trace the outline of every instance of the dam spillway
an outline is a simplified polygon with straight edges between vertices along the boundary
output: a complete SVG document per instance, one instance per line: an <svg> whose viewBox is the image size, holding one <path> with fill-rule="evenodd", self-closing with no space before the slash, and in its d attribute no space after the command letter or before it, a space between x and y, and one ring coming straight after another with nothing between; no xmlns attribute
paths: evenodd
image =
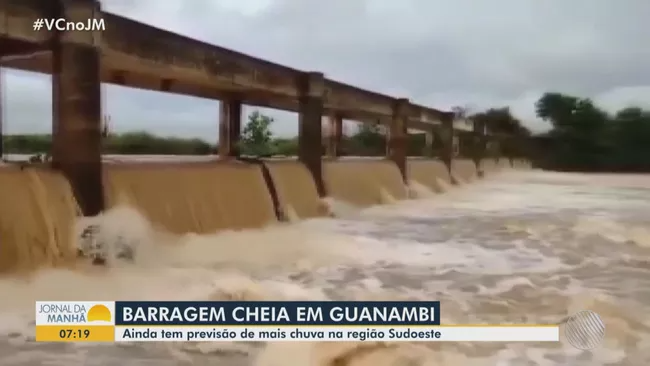
<svg viewBox="0 0 650 366"><path fill-rule="evenodd" d="M457 183L470 181L479 175L475 161L484 157L487 144L519 137L491 130L485 121L471 120L455 113L417 104L403 96L390 96L329 79L323 72L300 70L192 39L103 11L100 2L87 0L57 2L57 7L44 0L24 2L1 3L0 66L52 75L52 138L51 154L53 171L37 170L31 167L7 168L0 176L8 184L1 194L5 205L0 217L3 245L2 267L38 267L45 263L67 263L77 244L78 228L74 219L77 215L95 216L121 205L134 207L156 226L172 234L199 233L253 228L293 219L321 217L331 214L321 200L327 196L362 208L409 198L408 180L414 176L432 188L436 179ZM103 124L102 82L219 100L219 157L230 162L147 164L107 164L102 158ZM282 163L267 161L250 164L239 162L243 105L274 108L298 113L297 161ZM364 162L339 158L343 119L385 127L385 153L383 158ZM439 156L449 166L450 174L431 180L418 164L408 164L409 135L416 132L426 134L427 157ZM81 21L81 17L101 18L106 24L106 31L86 33L31 31L34 19L47 17ZM461 135L466 155L475 160L454 159ZM13 208L16 196L30 203L28 208ZM323 137L323 119L328 119L331 133Z"/></svg>
<svg viewBox="0 0 650 366"><path fill-rule="evenodd" d="M189 233L206 234L228 231L260 228L283 221L324 217L332 214L317 189L309 170L300 161L289 159L267 159L258 164L234 160L189 162L104 162L104 195L109 209L119 207L131 207L143 215L157 230L180 236ZM61 173L42 166L0 166L0 192L0 232L3 242L0 248L0 270L5 271L31 270L42 267L75 265L76 252L83 229L79 227L79 219L82 215L71 186ZM325 160L322 168L328 198L360 208L391 203L409 198L407 185L403 180L397 167L392 161L384 159L348 158L337 160ZM470 181L476 170L471 161L455 160L450 173L438 159L408 159L408 178L436 192L441 192L440 182L452 182L451 176L456 175ZM513 169L511 164L495 162L495 166L501 165ZM500 170L495 168L488 171L486 175L495 174ZM518 162L519 169L527 168L526 162ZM264 170L268 171L269 179L265 179Z"/></svg>
<svg viewBox="0 0 650 366"><path fill-rule="evenodd" d="M295 218L304 219L323 216L327 214L327 210L320 199L316 185L308 169L300 162L296 160L268 160L263 163L268 168L272 181L271 183L274 187L278 198L278 210L284 218Z"/></svg>
<svg viewBox="0 0 650 366"><path fill-rule="evenodd" d="M400 200L408 198L405 184L396 165L386 159L361 159L357 160L347 159L348 160L327 161L324 166L324 178L329 197L360 207L365 207L386 203L387 198Z"/></svg>
<svg viewBox="0 0 650 366"><path fill-rule="evenodd" d="M0 216L3 245L2 267L37 267L44 263L67 263L80 234L74 219L80 213L88 217L100 215L115 207L127 205L139 211L151 224L174 235L254 228L283 221L332 215L321 199L328 197L362 207L408 199L409 178L434 188L435 182L468 183L483 173L477 162L485 158L488 143L496 144L499 155L508 141L526 136L493 128L484 120L466 118L463 114L417 104L404 96L391 96L332 80L323 73L292 68L143 24L103 10L100 1L56 1L37 0L18 2L1 2L0 66L52 75L52 121L51 172L30 167L8 168L0 176L9 186L0 195L6 203ZM218 156L224 161L186 164L168 163L109 164L103 161L103 141L107 133L103 125L102 83L113 84L219 100ZM245 105L295 112L298 116L297 157L295 162L260 161L248 164L241 160L242 111ZM380 159L360 161L340 157L343 119L385 128L385 155ZM32 31L33 19L62 17L77 22L88 17L105 21L105 32ZM408 163L409 138L412 133L425 134L425 156L441 158L449 168L449 177L429 178L440 168ZM13 208L16 196L30 203L30 208ZM330 132L324 137L323 120L329 122ZM508 156L526 156L521 150Z"/></svg>
<svg viewBox="0 0 650 366"><path fill-rule="evenodd" d="M192 233L204 234L226 229L237 230L264 226L276 221L270 194L262 175L261 166L237 162L208 162L204 163L149 163L105 164L105 194L109 208L121 205L131 206L138 209L154 224L175 234Z"/></svg>
<svg viewBox="0 0 650 366"><path fill-rule="evenodd" d="M58 172L39 167L24 169L17 167L0 167L0 239L0 272L32 270L42 266L58 266L73 263L76 258L76 241L75 224L80 212L68 181Z"/></svg>

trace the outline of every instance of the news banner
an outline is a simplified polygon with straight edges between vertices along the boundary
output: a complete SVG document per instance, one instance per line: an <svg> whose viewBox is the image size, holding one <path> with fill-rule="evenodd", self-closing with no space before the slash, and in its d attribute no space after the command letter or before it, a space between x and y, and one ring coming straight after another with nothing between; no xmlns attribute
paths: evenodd
<svg viewBox="0 0 650 366"><path fill-rule="evenodd" d="M304 342L350 341L461 342L511 342L520 341L543 342L557 342L560 338L558 325L444 325L440 323L441 310L439 301L421 302L346 302L326 301L304 302L277 302L273 301L257 302L136 302L126 301L104 302L45 302L36 302L36 341L49 342L201 342L239 341Z"/></svg>

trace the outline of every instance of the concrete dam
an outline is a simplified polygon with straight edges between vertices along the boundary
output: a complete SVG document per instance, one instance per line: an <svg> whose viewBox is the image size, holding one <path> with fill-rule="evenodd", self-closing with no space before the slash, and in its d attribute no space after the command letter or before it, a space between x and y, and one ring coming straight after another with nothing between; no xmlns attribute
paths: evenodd
<svg viewBox="0 0 650 366"><path fill-rule="evenodd" d="M346 158L338 160L326 160L323 164L323 178L327 197L320 197L313 178L304 164L296 160L282 159L269 159L254 163L233 160L200 162L104 162L103 167L104 173L103 192L108 209L123 206L135 208L160 231L180 235L189 233L209 234L221 231L260 228L280 222L330 216L334 214L324 198L331 198L359 209L413 198L396 165L389 159ZM77 260L77 249L80 233L75 224L82 213L69 182L61 173L46 167L6 165L0 168L0 196L2 207L0 214L0 237L4 239L0 249L0 268L4 271L32 270L44 266L74 265ZM408 159L407 168L409 181L430 191L443 193L452 185L479 179L476 165L470 160L454 160L450 172L442 161L418 158ZM526 161L483 160L487 177L504 169L527 169Z"/></svg>
<svg viewBox="0 0 650 366"><path fill-rule="evenodd" d="M103 11L99 2L88 0L51 2L35 0L4 2L0 6L0 66L52 75L53 103L51 165L0 168L2 191L0 266L4 270L36 268L42 265L75 262L78 230L75 217L95 217L117 206L135 207L156 227L173 234L210 232L262 227L276 222L332 215L322 199L331 198L360 208L409 198L408 181L437 192L445 185L468 182L514 160L502 153L521 138L496 132L480 121L472 121L455 113L415 104L407 98L389 96L329 79L322 72L302 71L202 42ZM217 161L185 163L107 163L102 159L102 82L221 101ZM280 109L298 113L298 156L294 161L242 159L239 155L243 105ZM386 158L372 160L340 158L343 119L383 126L386 133ZM94 18L104 21L105 31L89 32L32 30L33 19L62 17L70 21ZM421 158L407 158L408 138L411 133L426 134L426 150ZM326 137L323 133L323 120L330 125ZM459 159L461 149L468 160Z"/></svg>

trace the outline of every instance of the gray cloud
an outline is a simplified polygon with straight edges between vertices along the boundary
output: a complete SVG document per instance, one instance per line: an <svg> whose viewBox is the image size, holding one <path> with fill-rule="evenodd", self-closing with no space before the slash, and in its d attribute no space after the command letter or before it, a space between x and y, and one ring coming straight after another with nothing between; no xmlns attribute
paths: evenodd
<svg viewBox="0 0 650 366"><path fill-rule="evenodd" d="M323 71L330 77L397 96L409 97L416 102L443 109L458 105L468 106L473 110L507 105L534 130L544 129L545 125L534 118L534 102L544 91L553 90L589 96L611 110L630 104L650 105L650 51L646 44L650 29L645 19L650 12L650 2L638 0L615 2L607 0L540 1L536 0L504 0L497 2L422 0L403 0L399 2L360 0L220 0L195 0L191 2L178 0L105 0L104 9L210 42L302 69ZM106 86L106 108L118 130L146 129L168 135L196 136L216 140L219 102ZM10 71L5 73L5 100L8 132L45 131L49 129L50 85L45 77ZM297 130L295 114L271 111L277 122L276 133L293 135Z"/></svg>

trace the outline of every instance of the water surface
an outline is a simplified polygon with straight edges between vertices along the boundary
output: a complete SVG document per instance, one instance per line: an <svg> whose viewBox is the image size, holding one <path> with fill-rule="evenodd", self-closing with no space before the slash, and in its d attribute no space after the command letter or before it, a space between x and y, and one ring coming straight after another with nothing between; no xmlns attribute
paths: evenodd
<svg viewBox="0 0 650 366"><path fill-rule="evenodd" d="M538 365L641 365L650 363L650 201L650 176L579 175L538 172L508 172L428 198L404 202L354 213L336 201L332 206L346 217L314 220L253 231L174 237L151 232L146 221L128 208L117 209L104 218L105 230L141 240L135 264L115 263L108 268L89 267L75 271L43 270L30 279L6 278L0 281L0 351L3 365L212 365L301 366L466 365L515 366ZM34 344L33 339L33 301L38 300L144 300L255 299L441 300L443 323L555 323L580 310L598 311L607 326L604 344L592 351L579 351L568 345L467 343L417 344L232 343L176 344Z"/></svg>

